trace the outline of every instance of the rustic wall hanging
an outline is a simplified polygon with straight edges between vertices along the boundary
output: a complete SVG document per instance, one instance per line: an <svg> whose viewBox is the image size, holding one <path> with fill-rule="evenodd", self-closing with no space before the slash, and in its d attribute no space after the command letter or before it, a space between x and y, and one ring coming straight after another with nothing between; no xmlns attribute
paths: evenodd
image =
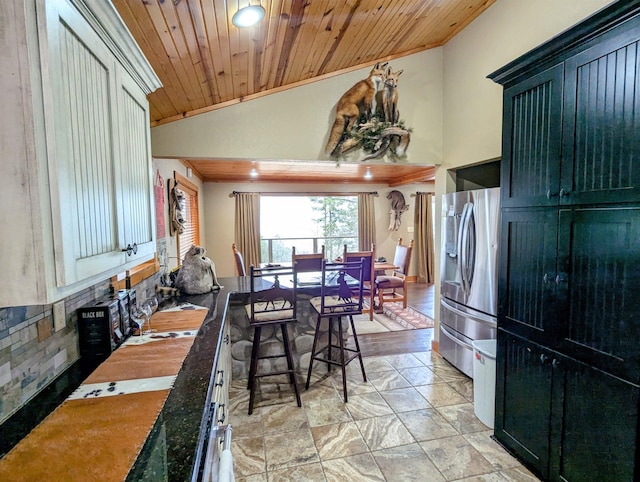
<svg viewBox="0 0 640 482"><path fill-rule="evenodd" d="M394 160L404 155L409 144L411 129L407 128L399 117L398 104L398 79L404 70L394 72L388 64L376 63L370 72L369 76L352 86L339 100L336 106L335 119L324 151L338 161L348 152L358 147L367 153L362 160L374 159L387 154Z"/></svg>

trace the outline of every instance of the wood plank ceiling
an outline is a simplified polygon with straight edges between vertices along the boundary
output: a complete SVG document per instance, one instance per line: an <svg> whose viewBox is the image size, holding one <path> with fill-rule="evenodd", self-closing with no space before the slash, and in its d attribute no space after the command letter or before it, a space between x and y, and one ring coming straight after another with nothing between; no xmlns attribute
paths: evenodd
<svg viewBox="0 0 640 482"><path fill-rule="evenodd" d="M443 45L492 4L494 0L111 0L164 85L149 96L152 126L170 122L349 71L369 66L377 61L391 59ZM231 24L231 19L236 10L249 4L262 4L267 14L259 25L241 30Z"/></svg>
<svg viewBox="0 0 640 482"><path fill-rule="evenodd" d="M321 183L382 183L391 187L411 183L420 183L433 181L435 177L435 166L424 166L408 164L389 164L342 163L337 165L332 161L306 161L302 162L288 161L256 161L236 160L182 159L183 163L192 169L202 179L208 182L286 182L314 184Z"/></svg>

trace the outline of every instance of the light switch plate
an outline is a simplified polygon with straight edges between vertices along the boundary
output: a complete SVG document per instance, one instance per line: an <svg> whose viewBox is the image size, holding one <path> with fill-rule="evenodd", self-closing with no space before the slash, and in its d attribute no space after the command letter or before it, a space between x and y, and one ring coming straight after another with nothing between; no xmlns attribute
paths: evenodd
<svg viewBox="0 0 640 482"><path fill-rule="evenodd" d="M409 233L413 233L414 231L414 226L408 226L407 228L407 232Z"/></svg>
<svg viewBox="0 0 640 482"><path fill-rule="evenodd" d="M53 311L54 331L56 332L62 329L66 326L66 317L64 300L58 302L53 304Z"/></svg>

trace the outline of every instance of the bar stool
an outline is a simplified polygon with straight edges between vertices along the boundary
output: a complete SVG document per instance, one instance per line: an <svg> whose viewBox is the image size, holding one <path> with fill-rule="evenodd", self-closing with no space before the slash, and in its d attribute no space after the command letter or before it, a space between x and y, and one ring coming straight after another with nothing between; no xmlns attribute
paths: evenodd
<svg viewBox="0 0 640 482"><path fill-rule="evenodd" d="M256 379L269 376L287 375L295 393L298 407L302 406L298 387L296 382L295 371L290 342L287 330L287 323L297 322L296 293L297 282L295 270L291 268L272 267L258 268L251 266L250 271L250 303L245 307L254 331L249 376L247 388L250 389L250 396L248 414L252 415L255 398L255 391ZM284 353L268 355L261 354L260 348L262 328L267 326L280 327ZM280 358L286 358L287 370L274 370L258 373L258 360ZM293 284L289 287L290 279Z"/></svg>
<svg viewBox="0 0 640 482"><path fill-rule="evenodd" d="M353 319L353 315L361 314L363 302L362 289L362 282L365 260L361 261L322 263L322 273L321 296L311 299L311 305L318 315L310 359L305 389L309 388L313 364L314 360L326 363L329 373L333 365L340 366L342 374L344 401L348 401L346 375L346 366L355 359L359 360L363 378L366 383L366 375ZM345 346L343 320L346 316L349 319L355 348ZM316 349L321 336L321 326L324 319L328 319L328 337L326 346ZM334 322L337 326L337 346L332 340L334 332ZM334 360L332 354L334 348L338 353L338 359Z"/></svg>

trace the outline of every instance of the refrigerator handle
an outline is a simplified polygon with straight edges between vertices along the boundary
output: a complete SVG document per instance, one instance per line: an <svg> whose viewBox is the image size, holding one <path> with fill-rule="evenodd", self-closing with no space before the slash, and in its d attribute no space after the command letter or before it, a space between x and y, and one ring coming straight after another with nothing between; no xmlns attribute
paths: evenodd
<svg viewBox="0 0 640 482"><path fill-rule="evenodd" d="M472 345L462 341L457 338L452 334L441 324L440 326L440 330L450 339L455 343L461 346L466 349L473 350L473 349Z"/></svg>
<svg viewBox="0 0 640 482"><path fill-rule="evenodd" d="M467 275L467 268L468 258L467 253L468 237L469 231L468 233L469 216L471 205L470 203L465 203L462 214L461 219L459 237L459 261L458 265L460 270L461 285L465 294L468 294L469 290Z"/></svg>
<svg viewBox="0 0 640 482"><path fill-rule="evenodd" d="M496 320L491 318L488 316L481 315L480 313L470 314L472 313L465 312L457 308L450 304L443 298L441 301L441 305L447 309L455 314L475 321L489 326L493 328L497 328L497 324Z"/></svg>

